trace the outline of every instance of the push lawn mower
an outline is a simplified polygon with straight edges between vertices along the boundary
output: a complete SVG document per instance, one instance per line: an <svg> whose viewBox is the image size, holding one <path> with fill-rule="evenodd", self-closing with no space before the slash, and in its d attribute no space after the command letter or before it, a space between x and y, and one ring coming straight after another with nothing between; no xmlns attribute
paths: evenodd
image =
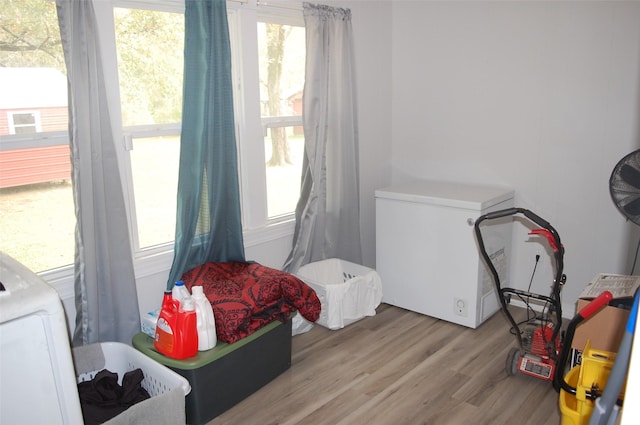
<svg viewBox="0 0 640 425"><path fill-rule="evenodd" d="M560 333L562 322L562 311L560 294L567 277L563 273L563 261L564 249L557 231L545 220L529 210L521 208L510 208L489 213L478 218L475 223L475 232L480 252L492 275L502 309L511 325L511 331L516 337L519 346L511 349L507 356L505 369L508 375L514 375L518 372L544 380L553 380L559 353L561 349ZM532 229L529 235L540 235L546 238L552 250L555 263L555 275L549 296L509 287L502 287L498 273L485 247L480 226L485 221L516 215L521 214L541 228ZM527 307L527 319L517 322L508 307L513 297L523 302ZM531 302L543 305L540 313L535 311L531 306Z"/></svg>

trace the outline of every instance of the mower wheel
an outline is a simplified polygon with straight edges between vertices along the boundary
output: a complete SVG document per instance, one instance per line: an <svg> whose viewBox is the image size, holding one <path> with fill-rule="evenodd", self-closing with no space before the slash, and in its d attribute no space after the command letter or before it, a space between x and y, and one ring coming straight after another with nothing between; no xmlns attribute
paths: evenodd
<svg viewBox="0 0 640 425"><path fill-rule="evenodd" d="M509 352L507 356L505 366L505 370L508 376L512 376L516 374L518 370L518 366L520 355L520 349L513 347Z"/></svg>

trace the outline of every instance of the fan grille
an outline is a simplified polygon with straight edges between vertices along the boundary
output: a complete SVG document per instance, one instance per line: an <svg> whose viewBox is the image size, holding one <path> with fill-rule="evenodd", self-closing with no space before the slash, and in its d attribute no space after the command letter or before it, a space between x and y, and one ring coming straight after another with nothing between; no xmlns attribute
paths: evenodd
<svg viewBox="0 0 640 425"><path fill-rule="evenodd" d="M635 224L640 225L640 149L623 157L613 169L610 179L610 191L613 202L621 213Z"/></svg>

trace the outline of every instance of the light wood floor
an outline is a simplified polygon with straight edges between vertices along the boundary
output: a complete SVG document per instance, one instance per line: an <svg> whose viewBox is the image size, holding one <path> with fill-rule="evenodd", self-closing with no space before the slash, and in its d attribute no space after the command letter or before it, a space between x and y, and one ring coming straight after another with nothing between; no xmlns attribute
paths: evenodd
<svg viewBox="0 0 640 425"><path fill-rule="evenodd" d="M374 317L368 317L341 330L332 331L316 325L310 332L293 337L292 364L290 369L245 400L211 421L208 425L269 425L282 424L337 425L358 424L377 425L442 424L499 425L560 424L558 396L550 383L523 375L507 376L504 369L507 352L516 342L503 315L499 312L475 330L382 304Z"/></svg>

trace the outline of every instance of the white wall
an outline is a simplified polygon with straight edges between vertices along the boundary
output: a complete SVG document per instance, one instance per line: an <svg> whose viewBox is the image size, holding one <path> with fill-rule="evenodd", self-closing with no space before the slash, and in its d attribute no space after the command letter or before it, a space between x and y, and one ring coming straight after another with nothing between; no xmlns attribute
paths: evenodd
<svg viewBox="0 0 640 425"><path fill-rule="evenodd" d="M506 185L515 188L517 206L533 210L552 224L560 234L566 249L565 268L569 280L563 292L564 312L572 316L575 302L585 283L598 272L628 273L632 228L616 210L608 194L608 178L618 159L640 146L640 2L442 2L393 0L391 23L392 182L418 178ZM514 237L511 285L526 289L540 244L528 242L525 227L518 225ZM541 261L532 291L548 294L551 281L550 265Z"/></svg>
<svg viewBox="0 0 640 425"><path fill-rule="evenodd" d="M335 2L352 10L352 24L354 35L354 52L356 59L356 75L358 95L358 114L359 118L361 234L363 257L363 265L375 268L375 202L374 193L376 189L387 186L391 181L391 153L392 145L391 118L392 114L391 95L391 70L392 26L390 25L391 3L387 1L352 1L348 2Z"/></svg>

